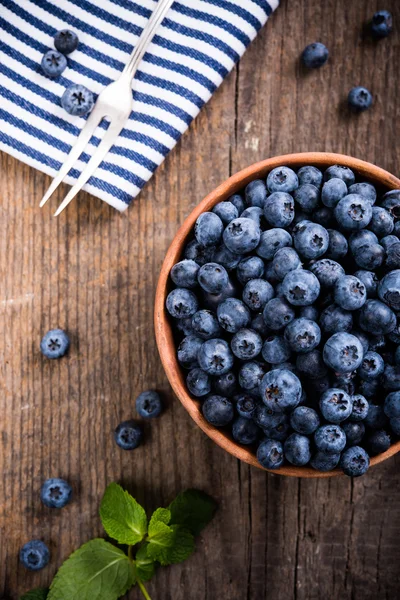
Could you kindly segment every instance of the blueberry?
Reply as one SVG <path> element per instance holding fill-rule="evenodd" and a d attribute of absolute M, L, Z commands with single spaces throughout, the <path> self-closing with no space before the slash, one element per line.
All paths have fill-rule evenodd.
<path fill-rule="evenodd" d="M 341 332 L 349 332 L 352 330 L 353 322 L 353 318 L 351 312 L 344 310 L 340 307 L 334 304 L 332 304 L 323 310 L 320 317 L 319 324 L 324 334 L 331 334 Z"/>
<path fill-rule="evenodd" d="M 252 361 L 244 363 L 240 368 L 238 375 L 239 384 L 242 389 L 249 391 L 256 389 L 258 392 L 258 387 L 266 371 L 266 366 L 259 362 Z"/>
<path fill-rule="evenodd" d="M 134 450 L 141 444 L 143 436 L 142 429 L 140 425 L 133 420 L 128 420 L 120 423 L 115 430 L 114 435 L 114 439 L 118 446 L 124 450 Z"/>
<path fill-rule="evenodd" d="M 47 358 L 51 359 L 55 359 L 63 357 L 67 352 L 70 345 L 70 341 L 68 336 L 66 332 L 60 329 L 55 329 L 47 332 L 42 339 L 40 345 L 40 349 L 43 355 Z"/>
<path fill-rule="evenodd" d="M 202 413 L 207 422 L 216 427 L 223 427 L 229 424 L 234 419 L 234 408 L 232 402 L 227 398 L 217 395 L 211 395 L 207 397 L 202 406 Z"/>
<path fill-rule="evenodd" d="M 79 84 L 74 84 L 65 90 L 61 98 L 61 105 L 68 113 L 74 116 L 83 116 L 90 112 L 94 103 L 93 93 L 84 86 Z"/>
<path fill-rule="evenodd" d="M 179 364 L 182 366 L 189 369 L 198 366 L 198 361 L 197 357 L 200 349 L 203 344 L 204 340 L 194 335 L 187 335 L 181 342 L 178 347 L 177 352 L 177 356 Z"/>
<path fill-rule="evenodd" d="M 249 206 L 254 206 L 263 208 L 267 197 L 266 183 L 262 180 L 253 180 L 246 186 L 245 191 L 245 197 L 246 201 Z"/>
<path fill-rule="evenodd" d="M 346 435 L 346 443 L 347 447 L 359 444 L 362 441 L 365 434 L 365 425 L 361 422 L 354 422 L 348 421 L 340 425 L 344 431 Z"/>
<path fill-rule="evenodd" d="M 313 456 L 310 461 L 310 465 L 316 470 L 322 472 L 327 472 L 332 470 L 336 468 L 340 460 L 340 453 L 329 453 L 318 451 Z"/>
<path fill-rule="evenodd" d="M 208 262 L 212 262 L 217 263 L 223 266 L 227 271 L 231 271 L 236 269 L 242 259 L 242 256 L 233 253 L 223 244 L 222 244 L 216 248 L 212 254 L 212 256 Z"/>
<path fill-rule="evenodd" d="M 378 38 L 384 38 L 388 36 L 391 32 L 393 28 L 393 21 L 392 16 L 390 12 L 386 10 L 380 10 L 374 14 L 371 23 L 371 31 L 374 37 Z"/>
<path fill-rule="evenodd" d="M 376 379 L 384 372 L 384 362 L 381 356 L 377 352 L 369 351 L 364 355 L 363 360 L 358 370 L 358 374 L 362 380 L 370 381 Z"/>
<path fill-rule="evenodd" d="M 311 272 L 316 276 L 321 286 L 326 289 L 330 289 L 334 287 L 339 278 L 345 275 L 345 271 L 341 265 L 335 261 L 327 258 L 321 259 L 315 262 L 309 267 Z"/>
<path fill-rule="evenodd" d="M 191 240 L 185 248 L 184 255 L 186 259 L 195 261 L 200 266 L 212 261 L 213 255 L 215 251 L 214 247 L 207 247 L 203 246 L 196 240 Z"/>
<path fill-rule="evenodd" d="M 378 277 L 376 275 L 373 271 L 359 270 L 354 273 L 354 277 L 358 278 L 364 285 L 366 289 L 367 297 L 370 298 L 375 298 L 377 294 L 377 288 L 379 281 Z"/>
<path fill-rule="evenodd" d="M 293 197 L 295 201 L 301 208 L 305 213 L 311 213 L 317 208 L 319 201 L 320 193 L 318 188 L 311 184 L 301 184 L 293 193 Z"/>
<path fill-rule="evenodd" d="M 247 327 L 249 325 L 251 318 L 249 309 L 242 301 L 236 298 L 228 298 L 219 304 L 217 310 L 217 315 L 219 323 L 223 328 L 230 333 L 235 333 L 240 329 Z"/>
<path fill-rule="evenodd" d="M 212 384 L 213 389 L 216 393 L 216 394 L 230 398 L 236 393 L 237 389 L 237 384 L 236 375 L 232 372 L 228 372 L 214 378 Z"/>
<path fill-rule="evenodd" d="M 257 312 L 263 310 L 265 306 L 274 296 L 274 290 L 272 286 L 269 282 L 262 279 L 253 279 L 247 282 L 243 290 L 242 298 L 244 302 L 252 311 Z"/>
<path fill-rule="evenodd" d="M 266 263 L 265 268 L 264 275 L 264 279 L 268 281 L 269 283 L 274 284 L 280 283 L 280 282 L 275 271 L 272 261 Z"/>
<path fill-rule="evenodd" d="M 327 251 L 329 244 L 329 235 L 326 229 L 322 226 L 316 223 L 309 221 L 302 221 L 296 225 L 293 231 L 293 235 L 294 245 L 299 254 L 305 258 L 310 259 L 315 259 L 320 257 Z"/>
<path fill-rule="evenodd" d="M 149 419 L 158 417 L 162 413 L 163 407 L 160 395 L 157 391 L 151 390 L 146 390 L 139 395 L 136 400 L 136 409 L 138 413 L 142 418 Z"/>
<path fill-rule="evenodd" d="M 63 54 L 67 55 L 73 52 L 78 47 L 79 41 L 78 37 L 76 33 L 68 29 L 64 29 L 56 33 L 54 37 L 54 44 L 56 49 Z"/>
<path fill-rule="evenodd" d="M 285 247 L 278 250 L 275 255 L 272 261 L 272 266 L 276 274 L 276 276 L 281 282 L 287 274 L 291 271 L 301 268 L 302 263 L 297 253 L 293 248 L 289 247 Z"/>
<path fill-rule="evenodd" d="M 400 270 L 394 270 L 383 277 L 381 281 L 378 286 L 378 295 L 380 299 L 384 302 L 391 308 L 396 311 L 400 311 Z"/>
<path fill-rule="evenodd" d="M 240 218 L 245 218 L 253 220 L 258 226 L 260 226 L 264 215 L 263 210 L 262 208 L 254 206 L 251 206 L 247 208 L 241 213 Z"/>
<path fill-rule="evenodd" d="M 177 287 L 193 289 L 197 286 L 197 276 L 199 269 L 199 265 L 195 261 L 186 259 L 177 263 L 172 267 L 171 272 L 171 278 Z"/>
<path fill-rule="evenodd" d="M 211 311 L 204 309 L 198 311 L 193 315 L 192 319 L 192 323 L 193 333 L 199 337 L 203 339 L 209 339 L 213 338 L 218 337 L 221 332 L 217 318 L 215 314 Z"/>
<path fill-rule="evenodd" d="M 373 432 L 369 434 L 366 441 L 366 445 L 370 456 L 374 456 L 382 453 L 387 451 L 390 447 L 391 443 L 390 435 L 384 430 L 379 430 Z"/>
<path fill-rule="evenodd" d="M 193 292 L 184 288 L 176 288 L 168 294 L 166 302 L 166 307 L 170 315 L 175 318 L 179 319 L 193 316 L 198 309 L 198 302 L 197 298 Z"/>
<path fill-rule="evenodd" d="M 43 56 L 41 62 L 41 66 L 44 74 L 53 79 L 59 77 L 67 67 L 67 60 L 64 55 L 59 52 L 52 50 L 48 50 Z"/>
<path fill-rule="evenodd" d="M 356 86 L 351 89 L 348 95 L 348 103 L 351 108 L 356 111 L 359 112 L 365 111 L 371 107 L 373 98 L 371 93 L 367 88 L 360 86 Z"/>
<path fill-rule="evenodd" d="M 352 446 L 343 452 L 341 458 L 340 462 L 340 466 L 346 475 L 352 477 L 357 477 L 365 474 L 369 467 L 370 462 L 369 457 L 367 453 L 362 447 L 356 446 Z"/>
<path fill-rule="evenodd" d="M 311 184 L 320 189 L 322 184 L 323 179 L 323 175 L 321 171 L 317 168 L 313 166 L 308 166 L 308 165 L 300 168 L 297 174 L 298 178 L 300 184 Z"/>
<path fill-rule="evenodd" d="M 290 416 L 290 423 L 292 428 L 298 433 L 305 435 L 310 435 L 316 431 L 320 424 L 320 420 L 317 412 L 313 409 L 309 407 L 305 406 L 297 406 L 292 412 Z"/>
<path fill-rule="evenodd" d="M 236 404 L 236 409 L 239 415 L 244 418 L 249 419 L 253 418 L 258 405 L 256 398 L 252 395 L 247 393 L 242 393 L 234 397 L 234 400 Z"/>
<path fill-rule="evenodd" d="M 319 316 L 319 314 L 318 309 L 314 306 L 303 306 L 305 307 L 300 307 L 299 314 L 300 317 L 305 317 L 303 318 L 309 319 L 313 321 L 317 321 Z"/>
<path fill-rule="evenodd" d="M 347 373 L 353 371 L 359 367 L 363 358 L 363 348 L 358 338 L 346 332 L 339 332 L 331 336 L 324 345 L 323 354 L 324 362 L 337 373 Z"/>
<path fill-rule="evenodd" d="M 269 329 L 265 323 L 262 313 L 258 313 L 252 320 L 250 326 L 250 328 L 258 332 L 262 337 L 266 337 L 269 333 Z"/>
<path fill-rule="evenodd" d="M 327 369 L 325 363 L 323 362 L 322 355 L 320 351 L 315 349 L 307 353 L 298 355 L 296 361 L 296 366 L 299 371 L 308 377 L 318 379 L 324 377 L 327 373 Z"/>
<path fill-rule="evenodd" d="M 301 398 L 302 390 L 300 381 L 296 375 L 287 369 L 275 369 L 265 374 L 260 385 L 260 392 L 262 400 L 267 407 L 276 412 L 285 411 L 289 409 L 294 408 L 299 404 Z"/>
<path fill-rule="evenodd" d="M 198 281 L 203 290 L 211 294 L 220 294 L 227 286 L 229 282 L 229 277 L 225 268 L 217 263 L 206 263 L 205 265 L 201 266 L 198 272 Z"/>
<path fill-rule="evenodd" d="M 369 428 L 373 430 L 378 430 L 386 426 L 388 420 L 385 414 L 382 406 L 370 403 L 369 406 L 368 413 L 364 420 L 364 424 Z"/>
<path fill-rule="evenodd" d="M 387 416 L 391 419 L 400 417 L 400 391 L 395 391 L 388 394 L 385 399 L 384 404 L 384 411 Z"/>
<path fill-rule="evenodd" d="M 400 268 L 400 242 L 392 245 L 388 248 L 387 253 L 385 264 L 386 268 L 392 270 Z"/>
<path fill-rule="evenodd" d="M 324 205 L 330 208 L 334 208 L 342 198 L 348 194 L 348 189 L 346 183 L 341 179 L 336 177 L 328 180 L 324 183 L 321 194 L 321 198 Z"/>
<path fill-rule="evenodd" d="M 367 294 L 365 286 L 360 279 L 351 275 L 344 275 L 336 280 L 333 291 L 335 303 L 341 307 L 342 309 L 352 311 L 357 310 L 365 304 L 367 298 Z"/>
<path fill-rule="evenodd" d="M 332 229 L 328 229 L 329 241 L 328 249 L 326 253 L 327 258 L 335 260 L 339 260 L 343 258 L 347 255 L 348 249 L 348 244 L 347 240 L 343 234 L 336 230 Z"/>
<path fill-rule="evenodd" d="M 334 211 L 336 220 L 340 226 L 347 230 L 357 230 L 365 228 L 371 222 L 373 208 L 369 201 L 359 194 L 348 194 L 338 202 Z"/>
<path fill-rule="evenodd" d="M 319 405 L 321 412 L 325 420 L 331 423 L 340 423 L 349 417 L 352 411 L 352 404 L 350 396 L 344 391 L 338 388 L 330 388 L 324 392 L 324 393 L 321 397 Z"/>
<path fill-rule="evenodd" d="M 375 270 L 381 266 L 385 258 L 385 252 L 382 246 L 378 244 L 367 244 L 361 247 L 356 250 L 353 254 L 355 261 L 360 268 L 368 270 Z"/>
<path fill-rule="evenodd" d="M 232 369 L 234 358 L 227 342 L 222 339 L 212 339 L 204 342 L 201 347 L 198 353 L 198 358 L 199 366 L 210 375 L 220 375 L 226 373 Z"/>
<path fill-rule="evenodd" d="M 392 431 L 396 436 L 400 437 L 400 418 L 393 418 L 391 419 L 390 420 L 390 426 Z"/>
<path fill-rule="evenodd" d="M 384 208 L 393 216 L 395 220 L 400 219 L 400 192 L 399 188 L 394 190 L 391 190 L 384 195 L 380 204 Z"/>
<path fill-rule="evenodd" d="M 400 321 L 398 315 L 395 329 L 387 336 L 389 340 L 395 343 L 396 344 L 400 344 Z"/>
<path fill-rule="evenodd" d="M 292 433 L 287 439 L 284 444 L 284 455 L 287 460 L 292 464 L 296 466 L 304 466 L 310 461 L 311 457 L 310 440 L 308 437 L 301 435 L 297 433 Z"/>
<path fill-rule="evenodd" d="M 286 361 L 290 358 L 291 354 L 291 350 L 288 343 L 283 337 L 276 335 L 272 335 L 267 337 L 263 345 L 262 350 L 262 355 L 265 361 L 270 364 L 279 364 Z"/>
<path fill-rule="evenodd" d="M 376 234 L 377 237 L 380 238 L 391 234 L 394 228 L 394 219 L 392 215 L 386 209 L 381 207 L 373 206 L 372 209 L 372 217 L 369 224 L 369 230 Z"/>
<path fill-rule="evenodd" d="M 314 435 L 314 441 L 317 448 L 320 451 L 328 453 L 338 453 L 342 451 L 346 444 L 346 437 L 342 428 L 336 424 L 329 424 L 321 426 L 317 429 Z"/>
<path fill-rule="evenodd" d="M 256 251 L 259 256 L 268 260 L 272 260 L 277 251 L 282 248 L 292 246 L 292 238 L 289 232 L 281 228 L 275 228 L 262 232 L 259 245 L 256 250 Z"/>
<path fill-rule="evenodd" d="M 274 227 L 281 228 L 289 226 L 293 220 L 295 212 L 294 209 L 294 201 L 291 195 L 285 192 L 275 191 L 267 199 L 264 206 L 264 216 L 269 224 Z"/>
<path fill-rule="evenodd" d="M 223 223 L 218 215 L 212 212 L 204 212 L 197 218 L 194 230 L 195 237 L 199 244 L 205 247 L 213 246 L 220 243 L 224 227 Z"/>
<path fill-rule="evenodd" d="M 294 191 L 299 185 L 298 178 L 295 172 L 291 169 L 287 167 L 283 166 L 274 169 L 268 174 L 267 181 L 267 186 L 268 190 L 272 193 L 276 192 L 280 192 L 289 193 Z"/>
<path fill-rule="evenodd" d="M 233 423 L 232 428 L 232 435 L 235 441 L 241 444 L 245 445 L 249 445 L 255 443 L 258 439 L 260 435 L 260 430 L 254 421 L 244 417 L 238 416 Z"/>
<path fill-rule="evenodd" d="M 292 431 L 290 426 L 290 422 L 288 416 L 282 413 L 281 418 L 278 423 L 274 423 L 267 426 L 263 428 L 263 432 L 268 439 L 272 439 L 277 441 L 284 442 L 289 436 Z"/>
<path fill-rule="evenodd" d="M 239 215 L 243 212 L 245 208 L 245 204 L 243 199 L 240 194 L 234 194 L 227 200 L 230 202 L 236 207 Z"/>
<path fill-rule="evenodd" d="M 235 205 L 228 201 L 224 202 L 219 202 L 213 207 L 212 212 L 216 214 L 221 220 L 224 225 L 226 225 L 234 219 L 238 218 L 239 214 L 238 210 Z"/>
<path fill-rule="evenodd" d="M 371 231 L 367 229 L 362 230 L 351 233 L 349 238 L 349 242 L 350 248 L 353 254 L 360 248 L 369 245 L 374 244 L 378 244 L 378 239 L 376 235 Z"/>
<path fill-rule="evenodd" d="M 365 332 L 353 329 L 351 333 L 358 338 L 362 345 L 364 354 L 364 356 L 366 352 L 368 352 L 370 345 L 370 339 Z"/>
<path fill-rule="evenodd" d="M 269 429 L 276 427 L 284 422 L 287 416 L 281 412 L 276 412 L 269 408 L 264 404 L 258 404 L 253 414 L 253 418 L 256 423 L 260 428 L 264 430 Z"/>
<path fill-rule="evenodd" d="M 37 571 L 42 569 L 49 563 L 50 557 L 50 553 L 48 548 L 45 543 L 40 540 L 32 540 L 24 545 L 21 549 L 19 555 L 20 561 L 24 567 L 32 571 Z"/>
<path fill-rule="evenodd" d="M 251 219 L 245 218 L 238 218 L 231 221 L 224 231 L 223 238 L 225 245 L 233 252 L 239 254 L 244 254 L 252 251 L 257 247 L 260 241 L 260 236 L 261 234 L 259 226 Z"/>
<path fill-rule="evenodd" d="M 257 459 L 260 464 L 266 469 L 270 469 L 272 470 L 279 469 L 282 465 L 284 461 L 284 456 L 282 444 L 278 441 L 270 439 L 264 439 L 260 444 L 257 450 Z"/>
<path fill-rule="evenodd" d="M 197 397 L 205 396 L 210 393 L 211 389 L 211 383 L 209 375 L 206 372 L 199 368 L 193 368 L 188 374 L 186 380 L 186 384 L 191 394 Z"/>
<path fill-rule="evenodd" d="M 358 194 L 364 197 L 369 200 L 372 205 L 375 203 L 377 196 L 376 188 L 371 184 L 367 182 L 363 182 L 359 183 L 355 183 L 349 187 L 349 194 Z"/>
<path fill-rule="evenodd" d="M 174 325 L 178 330 L 178 331 L 182 332 L 184 336 L 185 336 L 189 335 L 193 333 L 192 322 L 191 316 L 183 319 L 174 319 Z"/>
<path fill-rule="evenodd" d="M 300 353 L 305 353 L 309 352 L 318 346 L 321 340 L 321 332 L 319 327 L 316 322 L 309 319 L 300 317 L 294 320 L 286 327 L 284 336 L 291 349 L 295 352 Z"/>
<path fill-rule="evenodd" d="M 237 272 L 236 270 L 237 277 L 240 283 L 244 285 L 252 279 L 257 279 L 263 277 L 265 265 L 264 262 L 261 258 L 254 256 L 250 256 L 245 258 L 242 258 L 237 267 Z"/>
<path fill-rule="evenodd" d="M 63 479 L 57 478 L 52 478 L 45 481 L 41 489 L 41 500 L 48 508 L 63 508 L 71 501 L 72 495 L 72 489 L 69 483 Z"/>
<path fill-rule="evenodd" d="M 283 292 L 288 302 L 295 306 L 301 306 L 310 305 L 314 303 L 318 297 L 320 292 L 320 285 L 316 276 L 308 270 L 298 269 L 288 273 L 283 280 Z"/>
<path fill-rule="evenodd" d="M 312 69 L 319 68 L 323 66 L 327 61 L 329 56 L 329 52 L 327 48 L 323 43 L 319 42 L 314 42 L 305 47 L 302 53 L 302 61 L 305 67 Z"/>
<path fill-rule="evenodd" d="M 372 299 L 366 301 L 359 314 L 359 323 L 361 328 L 366 332 L 379 335 L 380 334 L 389 334 L 396 326 L 396 317 L 393 311 L 385 304 L 378 300 Z"/>
<path fill-rule="evenodd" d="M 231 341 L 231 348 L 234 355 L 241 360 L 250 360 L 256 357 L 261 352 L 262 346 L 262 338 L 258 333 L 250 329 L 244 328 L 234 334 Z"/>
<path fill-rule="evenodd" d="M 355 176 L 353 171 L 349 168 L 345 166 L 339 165 L 332 165 L 325 171 L 324 176 L 324 180 L 327 181 L 333 178 L 339 178 L 343 180 L 348 187 L 355 183 Z"/>
<path fill-rule="evenodd" d="M 264 306 L 263 317 L 268 328 L 275 331 L 282 329 L 292 321 L 295 317 L 295 313 L 292 307 L 282 298 L 273 298 Z"/>
<path fill-rule="evenodd" d="M 364 396 L 369 400 L 373 399 L 376 395 L 379 387 L 379 382 L 376 378 L 376 380 L 367 381 L 362 379 L 359 383 L 358 388 L 358 392 Z"/>
<path fill-rule="evenodd" d="M 333 210 L 325 206 L 321 206 L 314 211 L 312 217 L 314 222 L 326 228 L 331 228 L 337 225 L 334 216 Z"/>

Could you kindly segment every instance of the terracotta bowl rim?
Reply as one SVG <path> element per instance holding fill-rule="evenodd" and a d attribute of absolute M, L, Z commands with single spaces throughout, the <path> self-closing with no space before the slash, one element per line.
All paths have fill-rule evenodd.
<path fill-rule="evenodd" d="M 349 167 L 368 180 L 390 189 L 400 188 L 400 180 L 385 170 L 371 163 L 350 156 L 327 152 L 306 152 L 276 156 L 253 164 L 233 175 L 210 193 L 196 206 L 182 224 L 172 241 L 163 262 L 156 291 L 154 316 L 156 340 L 161 360 L 168 379 L 176 395 L 194 421 L 215 443 L 235 457 L 253 466 L 266 471 L 258 462 L 255 455 L 250 449 L 235 442 L 229 434 L 210 425 L 203 417 L 200 409 L 201 403 L 190 396 L 186 388 L 183 373 L 176 359 L 176 347 L 170 322 L 165 307 L 165 301 L 168 290 L 170 269 L 181 255 L 183 246 L 192 233 L 193 226 L 199 214 L 211 209 L 216 203 L 225 200 L 234 193 L 242 189 L 252 179 L 263 177 L 273 168 L 283 165 L 298 167 L 305 165 L 321 167 L 337 164 Z M 324 473 L 316 471 L 309 467 L 285 466 L 269 472 L 286 476 L 310 478 L 324 478 L 342 475 L 339 469 Z M 371 466 L 381 463 L 400 451 L 400 440 L 385 452 L 371 459 Z"/>

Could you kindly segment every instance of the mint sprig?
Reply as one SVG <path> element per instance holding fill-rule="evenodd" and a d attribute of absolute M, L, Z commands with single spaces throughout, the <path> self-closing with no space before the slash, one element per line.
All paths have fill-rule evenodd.
<path fill-rule="evenodd" d="M 158 566 L 164 566 L 184 561 L 192 554 L 195 548 L 194 536 L 198 535 L 212 518 L 216 509 L 216 502 L 206 494 L 195 490 L 188 490 L 178 495 L 168 508 L 159 508 L 153 512 L 149 521 L 143 507 L 126 491 L 116 483 L 111 483 L 106 490 L 100 506 L 100 516 L 106 533 L 120 544 L 127 546 L 127 552 L 102 539 L 94 539 L 83 545 L 66 560 L 57 573 L 49 590 L 41 589 L 33 590 L 24 595 L 20 600 L 92 600 L 96 598 L 108 600 L 116 600 L 125 594 L 132 586 L 137 585 L 146 600 L 151 600 L 144 584 L 152 579 Z"/>

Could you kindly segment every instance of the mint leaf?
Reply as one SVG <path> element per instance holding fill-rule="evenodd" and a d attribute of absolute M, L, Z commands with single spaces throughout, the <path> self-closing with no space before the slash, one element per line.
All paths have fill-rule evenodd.
<path fill-rule="evenodd" d="M 149 532 L 152 528 L 155 522 L 162 522 L 166 524 L 167 526 L 170 522 L 171 518 L 171 513 L 168 509 L 160 508 L 159 508 L 152 514 L 151 519 L 149 525 Z"/>
<path fill-rule="evenodd" d="M 20 600 L 45 600 L 47 599 L 49 590 L 44 588 L 37 588 L 30 591 L 29 591 L 22 596 Z"/>
<path fill-rule="evenodd" d="M 169 564 L 168 551 L 174 545 L 176 534 L 170 527 L 161 521 L 152 521 L 149 525 L 147 552 L 148 557 L 159 562 L 163 565 Z"/>
<path fill-rule="evenodd" d="M 175 542 L 172 548 L 168 550 L 168 557 L 169 564 L 174 564 L 179 563 L 184 561 L 194 552 L 195 546 L 194 538 L 191 532 L 185 528 L 181 526 L 177 525 L 172 525 L 171 528 L 175 534 Z"/>
<path fill-rule="evenodd" d="M 100 508 L 100 515 L 104 528 L 108 535 L 116 540 L 121 544 L 134 545 L 140 542 L 143 538 L 147 531 L 147 517 L 143 508 L 128 492 L 124 491 L 122 487 L 115 483 L 111 483 L 107 488 L 103 497 Z"/>
<path fill-rule="evenodd" d="M 213 517 L 217 507 L 215 500 L 203 492 L 193 489 L 188 489 L 178 495 L 168 508 L 171 512 L 171 523 L 181 525 L 188 529 L 194 536 L 198 535 L 205 526 L 210 522 Z"/>
<path fill-rule="evenodd" d="M 83 545 L 66 560 L 57 573 L 51 585 L 48 600 L 116 600 L 131 588 L 135 581 L 133 568 L 132 564 L 124 552 L 102 539 L 94 539 Z"/>
<path fill-rule="evenodd" d="M 146 543 L 139 549 L 135 557 L 136 577 L 140 580 L 144 582 L 149 581 L 153 577 L 155 570 L 155 564 L 154 560 L 148 557 L 147 552 L 147 548 L 148 544 Z"/>

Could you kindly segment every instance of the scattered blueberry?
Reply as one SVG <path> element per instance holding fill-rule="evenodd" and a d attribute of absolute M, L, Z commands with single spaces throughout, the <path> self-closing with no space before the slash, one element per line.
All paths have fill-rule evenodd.
<path fill-rule="evenodd" d="M 305 67 L 313 69 L 322 67 L 327 61 L 329 56 L 329 52 L 325 45 L 319 42 L 315 42 L 308 45 L 303 51 L 302 56 L 302 60 Z"/>
<path fill-rule="evenodd" d="M 45 543 L 40 540 L 32 540 L 24 545 L 21 549 L 19 557 L 22 565 L 26 568 L 32 571 L 37 571 L 42 569 L 49 563 L 50 557 L 50 553 L 48 548 Z"/>
<path fill-rule="evenodd" d="M 64 55 L 59 52 L 52 50 L 48 50 L 42 58 L 41 65 L 43 72 L 50 78 L 54 79 L 60 76 L 67 67 L 67 60 Z"/>
<path fill-rule="evenodd" d="M 72 489 L 69 483 L 63 479 L 57 478 L 52 478 L 45 481 L 41 489 L 41 500 L 48 508 L 62 508 L 70 502 L 72 497 Z"/>
<path fill-rule="evenodd" d="M 55 359 L 62 357 L 66 354 L 68 350 L 70 345 L 70 341 L 68 336 L 66 332 L 60 329 L 55 329 L 47 332 L 44 336 L 41 341 L 40 348 L 42 353 L 46 358 Z"/>
<path fill-rule="evenodd" d="M 78 47 L 79 41 L 77 34 L 70 30 L 66 29 L 57 32 L 54 37 L 54 44 L 57 50 L 62 54 L 67 55 L 73 52 Z"/>
<path fill-rule="evenodd" d="M 73 84 L 65 90 L 61 98 L 61 105 L 68 113 L 74 116 L 83 116 L 90 112 L 94 103 L 93 93 L 84 86 L 79 84 Z"/>
<path fill-rule="evenodd" d="M 132 420 L 128 420 L 120 423 L 117 427 L 114 433 L 114 439 L 118 446 L 124 450 L 134 450 L 141 444 L 143 435 L 142 430 L 139 424 Z"/>
<path fill-rule="evenodd" d="M 348 102 L 351 108 L 357 112 L 361 112 L 366 110 L 370 108 L 372 104 L 372 95 L 370 91 L 364 87 L 360 86 L 356 86 L 351 89 L 348 95 Z"/>
<path fill-rule="evenodd" d="M 388 36 L 391 32 L 393 28 L 393 21 L 392 16 L 390 12 L 386 10 L 380 10 L 374 14 L 371 23 L 371 31 L 374 37 L 378 38 L 383 38 Z"/>

